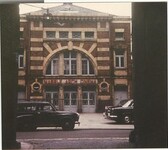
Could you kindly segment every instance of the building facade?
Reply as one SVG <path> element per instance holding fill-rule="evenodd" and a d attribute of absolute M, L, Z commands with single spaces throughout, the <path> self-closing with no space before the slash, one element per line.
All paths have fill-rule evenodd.
<path fill-rule="evenodd" d="M 64 3 L 63 5 L 22 15 L 20 17 L 20 47 L 18 59 L 18 100 L 26 99 L 27 100 L 45 100 L 52 103 L 61 110 L 68 110 L 82 112 L 99 112 L 103 111 L 105 105 L 116 105 L 123 99 L 127 99 L 132 98 L 132 73 L 131 50 L 131 38 L 130 29 L 131 19 L 128 17 L 124 17 L 116 16 L 96 11 L 73 5 L 72 3 Z"/>

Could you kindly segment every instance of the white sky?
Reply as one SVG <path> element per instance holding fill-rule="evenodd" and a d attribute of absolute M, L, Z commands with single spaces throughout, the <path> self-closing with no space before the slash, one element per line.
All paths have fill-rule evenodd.
<path fill-rule="evenodd" d="M 114 2 L 104 3 L 100 2 L 90 3 L 84 3 L 80 2 L 82 3 L 73 3 L 73 5 L 75 5 L 87 8 L 94 10 L 115 15 L 124 16 L 131 16 L 131 4 L 130 2 L 118 3 Z M 36 7 L 29 6 L 25 4 L 27 3 L 24 3 L 20 4 L 20 14 L 28 13 L 34 11 L 40 10 L 40 8 L 35 8 L 38 7 L 48 8 L 60 5 L 62 5 L 62 3 L 32 3 L 30 4 L 29 2 L 29 5 L 32 5 Z"/>

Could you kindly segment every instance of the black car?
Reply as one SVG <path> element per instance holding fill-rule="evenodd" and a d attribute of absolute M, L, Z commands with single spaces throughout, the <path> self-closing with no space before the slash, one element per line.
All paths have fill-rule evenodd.
<path fill-rule="evenodd" d="M 126 103 L 127 101 L 128 103 L 128 99 L 123 99 L 125 100 L 121 100 L 117 105 L 113 106 L 105 106 L 105 110 L 103 114 L 104 117 L 108 119 L 110 119 L 109 117 L 110 115 L 110 111 L 111 113 L 112 108 L 119 107 L 120 107 Z"/>
<path fill-rule="evenodd" d="M 134 120 L 134 112 L 133 114 L 134 101 L 132 100 L 130 100 L 123 105 L 121 107 L 117 107 L 111 108 L 111 110 L 108 117 L 113 120 L 119 123 L 132 123 Z"/>
<path fill-rule="evenodd" d="M 43 101 L 39 102 L 40 101 L 19 101 L 17 107 L 17 115 L 16 119 L 17 123 L 17 129 L 20 130 L 36 130 L 37 127 L 62 127 L 63 130 L 73 130 L 75 125 L 75 124 L 79 124 L 79 114 L 74 112 L 64 111 L 58 111 L 51 103 Z"/>

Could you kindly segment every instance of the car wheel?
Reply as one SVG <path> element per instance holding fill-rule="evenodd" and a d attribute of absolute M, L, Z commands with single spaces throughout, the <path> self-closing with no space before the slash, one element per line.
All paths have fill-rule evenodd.
<path fill-rule="evenodd" d="M 131 123 L 131 119 L 129 115 L 125 115 L 127 116 L 124 116 L 124 123 L 128 123 L 127 124 Z"/>
<path fill-rule="evenodd" d="M 73 121 L 69 120 L 66 120 L 63 122 L 62 129 L 67 131 L 68 130 L 73 130 L 75 125 Z"/>

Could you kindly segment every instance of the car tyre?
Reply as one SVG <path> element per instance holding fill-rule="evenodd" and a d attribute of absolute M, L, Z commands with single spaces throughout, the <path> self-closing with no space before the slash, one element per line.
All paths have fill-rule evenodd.
<path fill-rule="evenodd" d="M 75 123 L 73 121 L 69 120 L 65 120 L 63 123 L 62 128 L 64 131 L 73 130 L 75 125 Z"/>

